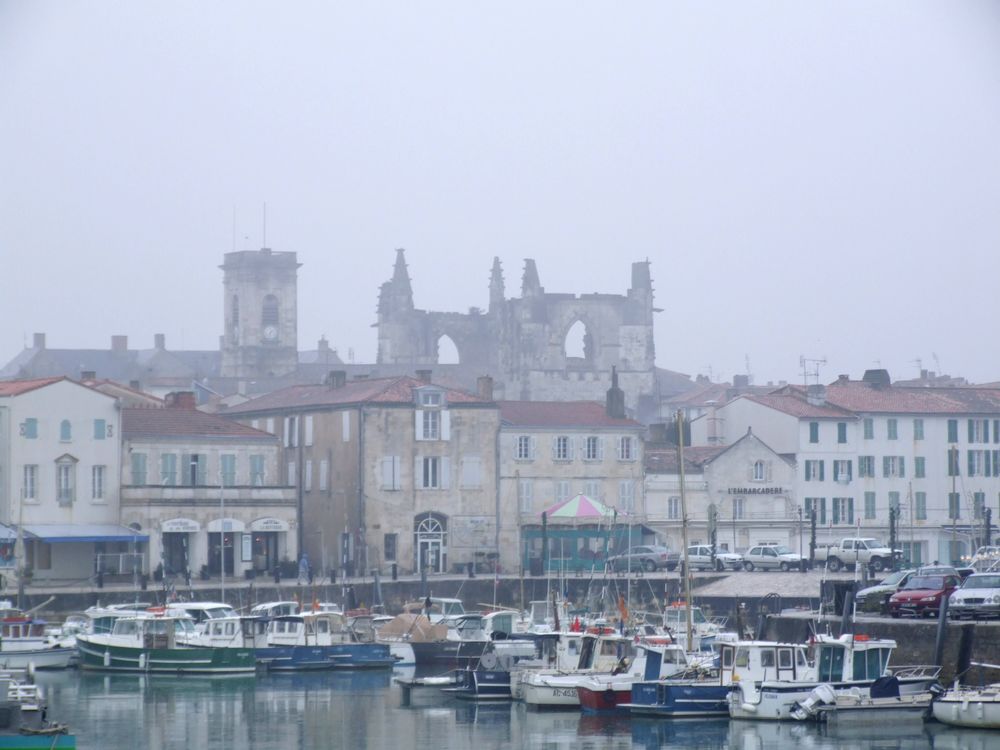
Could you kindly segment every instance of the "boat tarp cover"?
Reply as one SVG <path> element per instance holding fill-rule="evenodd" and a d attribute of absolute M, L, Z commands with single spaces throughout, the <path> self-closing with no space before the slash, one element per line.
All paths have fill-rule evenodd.
<path fill-rule="evenodd" d="M 379 635 L 384 638 L 406 638 L 411 641 L 426 642 L 443 640 L 447 638 L 448 628 L 444 623 L 432 624 L 426 616 L 420 614 L 404 613 L 398 615 L 380 628 Z"/>

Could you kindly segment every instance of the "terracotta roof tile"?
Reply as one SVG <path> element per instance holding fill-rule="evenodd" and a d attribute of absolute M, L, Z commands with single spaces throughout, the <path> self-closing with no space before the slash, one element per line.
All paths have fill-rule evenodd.
<path fill-rule="evenodd" d="M 505 426 L 528 427 L 600 427 L 641 428 L 637 421 L 627 418 L 623 419 L 608 417 L 604 403 L 593 401 L 500 401 L 496 403 L 500 409 L 501 421 Z"/>
<path fill-rule="evenodd" d="M 938 388 L 890 386 L 881 388 L 859 381 L 838 381 L 826 387 L 827 401 L 848 410 L 863 413 L 961 414 L 1000 414 L 1000 389 L 993 389 L 977 387 L 954 387 Z"/>
<path fill-rule="evenodd" d="M 5 381 L 0 381 L 0 397 L 5 397 L 16 396 L 49 385 L 68 378 L 60 376 L 58 377 L 38 378 L 32 379 Z"/>
<path fill-rule="evenodd" d="M 216 415 L 190 409 L 178 408 L 128 407 L 122 409 L 122 430 L 124 438 L 133 439 L 171 437 L 202 438 L 218 438 L 274 441 L 276 438 L 271 434 Z"/>
<path fill-rule="evenodd" d="M 828 403 L 824 405 L 814 405 L 809 403 L 803 395 L 788 393 L 759 394 L 742 396 L 751 401 L 799 418 L 835 418 L 840 419 L 851 418 L 856 416 L 845 408 Z M 830 401 L 828 392 L 827 402 Z"/>
<path fill-rule="evenodd" d="M 660 447 L 651 449 L 647 446 L 644 456 L 646 470 L 651 472 L 672 474 L 677 473 L 679 464 L 676 446 Z M 726 450 L 730 446 L 701 446 L 695 447 L 689 446 L 684 448 L 684 459 L 685 471 L 700 472 L 706 464 Z"/>

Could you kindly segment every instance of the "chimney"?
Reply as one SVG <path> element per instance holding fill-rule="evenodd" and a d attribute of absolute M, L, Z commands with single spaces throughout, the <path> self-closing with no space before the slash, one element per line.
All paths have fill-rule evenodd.
<path fill-rule="evenodd" d="M 749 387 L 749 375 L 743 374 L 733 375 L 733 385 L 735 389 L 745 388 Z"/>
<path fill-rule="evenodd" d="M 822 384 L 811 384 L 807 386 L 807 402 L 814 406 L 823 406 L 826 402 L 826 386 Z"/>
<path fill-rule="evenodd" d="M 480 398 L 485 401 L 493 401 L 494 397 L 493 392 L 493 377 L 486 375 L 477 378 L 477 393 Z"/>
<path fill-rule="evenodd" d="M 425 383 L 431 383 L 432 370 L 426 369 L 416 369 L 416 375 L 417 379 Z"/>
<path fill-rule="evenodd" d="M 837 382 L 840 383 L 848 383 L 850 378 L 848 374 L 839 374 Z"/>
<path fill-rule="evenodd" d="M 80 379 L 85 382 L 88 381 L 92 381 L 96 380 L 96 371 L 90 370 L 81 371 Z"/>
<path fill-rule="evenodd" d="M 667 443 L 667 425 L 664 423 L 653 423 L 648 426 L 648 439 L 650 443 L 659 444 L 663 444 Z"/>
<path fill-rule="evenodd" d="M 37 332 L 33 334 L 33 348 L 40 350 L 44 350 L 46 346 L 46 334 Z"/>
<path fill-rule="evenodd" d="M 111 351 L 122 353 L 127 351 L 128 347 L 128 337 L 125 335 L 113 335 L 111 338 Z"/>
<path fill-rule="evenodd" d="M 329 344 L 325 336 L 321 336 L 318 342 L 317 346 L 318 352 L 329 352 L 330 350 Z"/>
<path fill-rule="evenodd" d="M 191 391 L 181 391 L 167 394 L 165 401 L 166 408 L 192 410 L 196 410 L 195 394 Z"/>
<path fill-rule="evenodd" d="M 129 380 L 129 388 L 136 391 L 141 391 L 141 384 L 139 380 Z"/>
<path fill-rule="evenodd" d="M 154 334 L 154 348 L 157 350 L 165 350 L 165 334 L 161 333 Z"/>
<path fill-rule="evenodd" d="M 863 382 L 876 389 L 882 389 L 891 386 L 891 380 L 887 369 L 871 369 L 866 370 L 862 378 Z"/>
<path fill-rule="evenodd" d="M 624 392 L 618 387 L 618 379 L 616 367 L 612 366 L 612 383 L 607 392 L 606 403 L 606 410 L 607 416 L 611 418 L 622 419 L 626 418 L 625 407 L 625 399 Z"/>
<path fill-rule="evenodd" d="M 325 379 L 325 383 L 331 390 L 342 388 L 346 383 L 347 374 L 346 371 L 340 370 L 333 370 L 328 373 Z"/>

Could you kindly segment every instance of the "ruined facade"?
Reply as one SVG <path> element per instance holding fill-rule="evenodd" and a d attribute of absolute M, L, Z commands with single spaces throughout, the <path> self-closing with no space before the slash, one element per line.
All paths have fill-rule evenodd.
<path fill-rule="evenodd" d="M 520 297 L 507 298 L 500 260 L 495 257 L 489 282 L 489 306 L 485 311 L 474 309 L 467 313 L 438 312 L 416 309 L 403 249 L 398 249 L 392 278 L 381 286 L 378 307 L 378 363 L 429 366 L 439 363 L 439 345 L 446 336 L 453 342 L 462 365 L 494 376 L 498 393 L 508 400 L 602 400 L 611 383 L 612 366 L 616 368 L 621 386 L 626 394 L 628 409 L 635 410 L 641 396 L 655 393 L 653 315 L 653 292 L 648 261 L 632 263 L 631 286 L 625 295 L 548 293 L 541 285 L 534 259 L 525 260 Z M 567 339 L 580 323 L 584 328 L 582 357 L 567 352 Z"/>

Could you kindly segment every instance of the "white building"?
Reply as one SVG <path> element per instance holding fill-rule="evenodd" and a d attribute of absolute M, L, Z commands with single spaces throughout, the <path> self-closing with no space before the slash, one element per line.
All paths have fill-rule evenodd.
<path fill-rule="evenodd" d="M 128 569 L 142 556 L 146 535 L 119 525 L 120 415 L 116 399 L 63 377 L 38 379 L 0 382 L 0 521 L 13 530 L 20 524 L 24 541 L 24 566 L 34 581 L 50 579 L 87 581 L 101 565 L 115 570 Z M 17 531 L 9 531 L 2 555 L 7 566 L 14 565 L 12 540 Z"/>
<path fill-rule="evenodd" d="M 986 518 L 1000 509 L 1000 390 L 970 387 L 933 388 L 892 386 L 885 370 L 868 371 L 860 382 L 843 376 L 828 386 L 786 387 L 766 396 L 742 396 L 691 423 L 694 444 L 727 444 L 750 428 L 778 452 L 795 454 L 797 466 L 795 493 L 806 514 L 815 509 L 821 542 L 859 534 L 889 538 L 889 508 L 898 513 L 897 540 L 906 557 L 916 562 L 958 562 L 996 532 L 993 526 L 987 531 Z"/>

